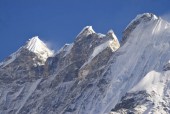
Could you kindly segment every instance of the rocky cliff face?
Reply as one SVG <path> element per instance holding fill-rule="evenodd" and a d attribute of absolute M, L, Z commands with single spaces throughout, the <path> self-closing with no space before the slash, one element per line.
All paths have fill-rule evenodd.
<path fill-rule="evenodd" d="M 77 36 L 73 43 L 64 45 L 59 51 L 55 52 L 51 51 L 38 37 L 34 37 L 27 42 L 25 46 L 23 46 L 17 51 L 11 55 L 0 64 L 0 114 L 79 114 L 102 114 L 117 113 L 121 114 L 125 113 L 169 113 L 170 100 L 169 99 L 169 79 L 170 39 L 170 27 L 169 23 L 154 15 L 155 14 L 146 13 L 137 16 L 127 27 L 124 32 L 121 44 L 121 48 L 117 38 L 111 29 L 106 35 L 94 31 L 91 26 L 85 27 Z"/>

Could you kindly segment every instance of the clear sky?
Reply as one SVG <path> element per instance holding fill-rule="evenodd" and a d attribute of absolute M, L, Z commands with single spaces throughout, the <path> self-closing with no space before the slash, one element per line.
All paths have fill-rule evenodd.
<path fill-rule="evenodd" d="M 42 40 L 47 42 L 53 46 L 51 47 L 57 49 L 66 43 L 69 43 L 73 42 L 76 36 L 82 29 L 84 27 L 88 25 L 92 25 L 94 30 L 97 32 L 106 34 L 109 29 L 113 29 L 118 38 L 121 39 L 122 33 L 124 29 L 133 18 L 138 14 L 146 12 L 150 12 L 155 14 L 159 16 L 166 15 L 170 14 L 170 0 L 0 0 L 0 61 L 6 57 L 23 45 L 24 45 L 26 41 L 30 38 L 34 36 L 39 36 Z"/>

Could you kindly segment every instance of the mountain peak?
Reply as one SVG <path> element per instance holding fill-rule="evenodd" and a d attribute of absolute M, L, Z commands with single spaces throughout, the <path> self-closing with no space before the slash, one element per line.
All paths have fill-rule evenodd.
<path fill-rule="evenodd" d="M 30 39 L 29 40 L 25 46 L 23 47 L 25 48 L 39 56 L 43 59 L 44 59 L 44 62 L 48 57 L 53 55 L 53 51 L 48 48 L 46 44 L 42 41 L 40 40 L 38 36 L 34 36 L 36 37 L 33 37 Z"/>
<path fill-rule="evenodd" d="M 92 27 L 93 26 L 86 26 L 86 28 L 85 26 L 77 36 L 78 37 L 81 35 L 87 35 L 95 33 L 95 32 Z"/>
<path fill-rule="evenodd" d="M 140 24 L 144 24 L 148 22 L 154 22 L 160 19 L 160 18 L 155 15 L 156 14 L 150 13 L 144 13 L 142 14 L 138 14 L 128 25 L 123 32 L 123 35 L 121 43 L 124 44 L 126 41 L 126 39 L 135 28 Z"/>
<path fill-rule="evenodd" d="M 40 64 L 39 62 L 39 65 L 43 64 L 44 64 L 47 58 L 51 56 L 53 56 L 53 51 L 52 51 L 47 47 L 45 43 L 38 38 L 38 36 L 34 36 L 36 37 L 33 37 L 27 41 L 26 45 L 21 47 L 22 48 L 20 48 L 15 52 L 10 55 L 7 59 L 0 63 L 0 66 L 4 67 L 13 62 L 17 57 L 21 55 L 21 51 L 24 49 L 26 49 L 31 52 L 35 53 L 37 57 L 41 60 L 42 60 L 42 63 Z"/>
<path fill-rule="evenodd" d="M 82 31 L 79 33 L 87 32 L 91 33 L 95 33 L 95 32 L 92 27 L 93 26 L 88 26 L 84 27 Z"/>
<path fill-rule="evenodd" d="M 157 20 L 158 18 L 155 14 L 151 13 L 145 13 L 137 15 L 135 19 L 133 20 L 145 19 L 143 20 L 147 19 L 152 20 Z"/>
<path fill-rule="evenodd" d="M 38 49 L 42 47 L 40 46 L 45 46 L 46 48 L 46 45 L 40 40 L 38 36 L 34 36 L 36 37 L 32 37 L 31 40 L 30 38 L 26 45 L 26 49 L 31 50 L 29 51 L 36 52 L 38 50 L 40 50 Z"/>
<path fill-rule="evenodd" d="M 126 28 L 127 28 L 133 24 L 134 23 L 139 23 L 143 21 L 147 22 L 145 21 L 147 21 L 160 19 L 154 14 L 152 13 L 144 13 L 142 14 L 138 14 L 129 24 Z"/>
<path fill-rule="evenodd" d="M 78 35 L 77 34 L 76 41 L 79 41 L 83 39 L 83 37 L 87 37 L 88 35 L 95 34 L 95 32 L 92 27 L 93 26 L 88 26 L 84 27 Z"/>

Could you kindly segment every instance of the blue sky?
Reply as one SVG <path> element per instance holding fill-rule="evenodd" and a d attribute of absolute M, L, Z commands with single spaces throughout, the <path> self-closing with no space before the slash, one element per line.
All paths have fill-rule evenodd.
<path fill-rule="evenodd" d="M 76 36 L 82 29 L 84 27 L 88 25 L 92 25 L 95 31 L 101 33 L 107 33 L 108 29 L 113 29 L 118 38 L 121 39 L 122 33 L 124 29 L 133 18 L 138 14 L 146 12 L 150 12 L 155 14 L 159 16 L 166 15 L 170 14 L 170 0 L 0 0 L 0 60 L 2 60 L 20 47 L 25 44 L 28 39 L 34 36 L 39 36 L 43 40 L 51 44 L 53 48 L 57 49 L 66 43 L 70 43 L 73 42 Z"/>

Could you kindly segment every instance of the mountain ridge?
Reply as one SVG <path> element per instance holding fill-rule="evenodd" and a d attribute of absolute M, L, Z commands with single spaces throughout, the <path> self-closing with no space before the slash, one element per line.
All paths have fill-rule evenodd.
<path fill-rule="evenodd" d="M 151 13 L 145 13 L 138 16 L 125 29 L 121 44 L 112 30 L 108 31 L 105 35 L 94 31 L 91 26 L 86 26 L 77 36 L 72 44 L 67 44 L 53 55 L 48 57 L 43 61 L 38 55 L 27 50 L 22 50 L 19 56 L 9 64 L 4 67 L 0 66 L 0 91 L 1 95 L 0 100 L 0 114 L 31 114 L 33 113 L 44 114 L 48 113 L 53 114 L 57 113 L 62 114 L 87 114 L 131 113 L 161 113 L 165 114 L 169 112 L 170 101 L 168 96 L 170 89 L 168 88 L 169 82 L 169 64 L 170 54 L 168 50 L 170 49 L 170 42 L 169 38 L 170 34 L 170 27 L 167 22 Z M 152 88 L 156 88 L 161 85 L 161 91 Z M 31 40 L 39 40 L 36 36 Z M 34 48 L 28 48 L 35 52 Z M 145 81 L 147 86 L 145 89 Z M 144 90 L 150 90 L 149 92 Z M 158 94 L 163 92 L 163 94 Z"/>

